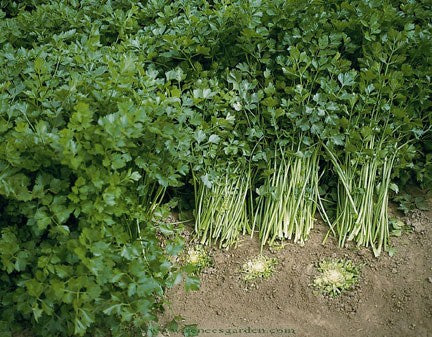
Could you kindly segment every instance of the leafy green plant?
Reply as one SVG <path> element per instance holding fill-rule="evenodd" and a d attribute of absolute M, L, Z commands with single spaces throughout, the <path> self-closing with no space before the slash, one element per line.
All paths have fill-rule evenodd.
<path fill-rule="evenodd" d="M 388 243 L 392 229 L 387 210 L 389 195 L 415 179 L 427 189 L 431 179 L 431 43 L 430 6 L 426 1 L 395 2 L 250 0 L 218 1 L 63 1 L 0 1 L 0 278 L 0 327 L 7 332 L 25 325 L 38 335 L 116 335 L 146 332 L 150 336 L 157 332 L 157 316 L 163 306 L 165 289 L 180 282 L 185 270 L 173 263 L 183 247 L 178 224 L 166 224 L 160 219 L 162 205 L 180 190 L 193 194 L 195 233 L 202 244 L 234 245 L 241 234 L 258 235 L 263 245 L 287 238 L 303 243 L 311 233 L 317 209 L 342 247 L 350 240 L 373 249 L 375 255 L 391 248 Z M 185 276 L 185 286 L 190 290 L 199 288 L 197 275 Z M 407 209 L 413 202 L 400 196 Z"/>
<path fill-rule="evenodd" d="M 269 258 L 263 255 L 260 255 L 247 261 L 243 264 L 241 270 L 244 280 L 248 282 L 254 281 L 258 279 L 265 279 L 270 277 L 273 273 L 276 266 L 278 262 L 276 258 Z"/>
<path fill-rule="evenodd" d="M 397 236 L 397 237 L 401 236 L 403 232 L 408 232 L 412 231 L 412 228 L 408 225 L 404 223 L 401 219 L 395 218 L 390 218 L 390 235 L 393 236 Z"/>
<path fill-rule="evenodd" d="M 183 317 L 179 316 L 175 316 L 170 322 L 168 322 L 164 328 L 166 332 L 170 333 L 172 332 L 177 333 L 181 332 L 183 336 L 188 337 L 198 336 L 199 332 L 198 326 L 195 324 L 186 324 L 184 323 L 185 319 Z"/>
<path fill-rule="evenodd" d="M 398 203 L 398 209 L 402 211 L 404 214 L 408 214 L 409 212 L 415 210 L 413 209 L 428 210 L 429 208 L 427 198 L 428 197 L 422 196 L 414 196 L 410 194 L 406 193 L 402 193 L 396 196 L 392 199 Z"/>
<path fill-rule="evenodd" d="M 337 189 L 336 216 L 331 226 L 339 238 L 339 243 L 342 247 L 346 241 L 355 240 L 358 245 L 371 246 L 377 257 L 383 249 L 387 250 L 389 234 L 388 215 L 388 202 L 390 190 L 396 186 L 392 182 L 394 169 L 410 150 L 409 144 L 426 132 L 422 127 L 422 112 L 412 106 L 413 98 L 411 94 L 414 72 L 411 67 L 407 68 L 405 60 L 413 56 L 407 46 L 422 43 L 414 36 L 414 25 L 408 24 L 398 30 L 388 27 L 385 22 L 378 23 L 378 13 L 374 10 L 367 14 L 367 19 L 375 21 L 375 26 L 369 25 L 365 29 L 367 33 L 362 36 L 367 41 L 375 41 L 364 45 L 362 56 L 359 60 L 360 72 L 354 70 L 337 75 L 339 92 L 344 94 L 335 95 L 336 102 L 344 107 L 340 119 L 345 119 L 344 134 L 344 141 L 339 144 L 330 144 L 324 145 L 333 168 L 339 179 L 339 185 Z M 392 13 L 395 8 L 387 8 Z M 344 95 L 349 102 L 344 103 Z"/>
<path fill-rule="evenodd" d="M 160 207 L 167 187 L 181 185 L 181 177 L 188 172 L 189 127 L 181 122 L 179 102 L 164 93 L 172 89 L 169 79 L 141 59 L 138 51 L 124 52 L 120 44 L 114 45 L 100 18 L 107 13 L 134 15 L 130 6 L 112 8 L 108 5 L 102 8 L 86 5 L 80 8 L 60 2 L 39 5 L 32 13 L 20 9 L 15 17 L 2 21 L 1 27 L 12 34 L 2 35 L 0 59 L 1 68 L 0 109 L 0 266 L 1 272 L 0 299 L 4 305 L 0 310 L 0 321 L 11 330 L 28 327 L 37 335 L 64 336 L 78 335 L 119 336 L 132 332 L 154 334 L 158 314 L 163 308 L 165 289 L 182 281 L 183 271 L 171 261 L 178 255 L 184 246 L 177 226 L 159 223 Z M 186 277 L 187 288 L 196 288 L 198 283 L 196 279 Z M 111 18 L 108 26 L 118 33 L 116 18 Z"/>
<path fill-rule="evenodd" d="M 353 289 L 357 285 L 360 274 L 360 269 L 351 260 L 323 260 L 319 262 L 317 270 L 319 274 L 314 278 L 313 287 L 322 294 L 333 297 L 338 296 L 345 292 Z"/>
<path fill-rule="evenodd" d="M 213 260 L 208 251 L 203 246 L 199 245 L 193 245 L 188 248 L 183 259 L 184 263 L 191 267 L 192 272 L 196 273 L 200 273 L 203 269 L 209 267 L 213 264 Z"/>
<path fill-rule="evenodd" d="M 192 151 L 194 158 L 192 162 L 192 182 L 194 187 L 195 203 L 195 230 L 200 239 L 202 244 L 210 244 L 217 241 L 221 247 L 229 247 L 237 242 L 239 234 L 249 230 L 247 207 L 247 198 L 251 182 L 251 175 L 250 168 L 247 162 L 250 152 L 248 145 L 241 135 L 244 125 L 240 122 L 235 125 L 239 118 L 238 113 L 231 105 L 232 93 L 220 88 L 220 84 L 214 80 L 203 78 L 198 83 L 204 88 L 193 90 L 194 108 L 203 112 L 203 120 L 194 133 L 194 141 Z"/>
<path fill-rule="evenodd" d="M 6 304 L 2 312 L 2 319 L 12 329 L 23 320 L 28 320 L 38 327 L 37 335 L 48 332 L 52 335 L 83 335 L 91 329 L 95 335 L 105 335 L 109 329 L 113 335 L 122 335 L 122 330 L 133 326 L 145 330 L 151 327 L 150 323 L 156 319 L 155 312 L 161 309 L 164 288 L 178 283 L 182 272 L 171 263 L 169 257 L 177 255 L 184 243 L 173 234 L 178 230 L 166 225 L 173 232 L 164 239 L 165 250 L 161 245 L 159 237 L 161 233 L 155 226 L 141 224 L 138 220 L 128 228 L 121 223 L 117 226 L 101 226 L 97 228 L 70 229 L 65 225 L 52 229 L 48 235 L 49 240 L 38 246 L 33 241 L 23 240 L 23 233 L 15 232 L 12 226 L 3 228 L 0 243 L 2 249 L 1 260 L 6 272 L 2 277 L 2 301 Z M 104 320 L 103 316 L 111 316 L 113 320 Z"/>

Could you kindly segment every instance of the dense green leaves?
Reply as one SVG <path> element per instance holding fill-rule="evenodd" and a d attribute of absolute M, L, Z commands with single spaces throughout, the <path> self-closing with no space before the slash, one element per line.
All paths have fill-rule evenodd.
<path fill-rule="evenodd" d="M 165 94 L 175 88 L 163 73 L 139 59 L 139 52 L 124 53 L 121 44 L 111 45 L 114 41 L 109 32 L 124 34 L 138 26 L 123 22 L 138 9 L 117 3 L 115 8 L 93 6 L 89 4 L 50 2 L 45 5 L 40 3 L 5 8 L 8 19 L 0 24 L 7 34 L 2 34 L 0 106 L 1 129 L 0 136 L 0 231 L 0 268 L 2 272 L 0 321 L 11 329 L 21 326 L 33 326 L 36 335 L 124 335 L 123 329 L 135 326 L 146 331 L 160 309 L 165 288 L 179 282 L 179 272 L 169 256 L 176 256 L 183 247 L 176 228 L 167 224 L 159 229 L 153 223 L 152 213 L 160 202 L 166 187 L 179 185 L 187 170 L 191 136 L 183 116 L 179 99 Z M 112 15 L 108 29 L 101 20 L 107 14 Z M 32 13 L 24 10 L 35 9 Z"/>
<path fill-rule="evenodd" d="M 388 244 L 387 202 L 391 192 L 414 177 L 427 188 L 431 181 L 431 8 L 427 1 L 287 1 L 283 0 L 239 1 L 51 1 L 42 0 L 0 1 L 0 301 L 0 332 L 5 335 L 19 326 L 30 326 L 37 335 L 64 336 L 68 335 L 117 336 L 142 331 L 155 335 L 157 313 L 162 307 L 165 288 L 180 283 L 183 276 L 173 261 L 182 248 L 177 226 L 161 223 L 158 208 L 166 193 L 184 184 L 194 187 L 196 230 L 203 242 L 235 243 L 239 234 L 259 229 L 262 242 L 287 236 L 304 242 L 313 226 L 315 209 L 319 209 L 342 244 L 351 239 L 362 245 L 372 245 L 377 253 Z M 196 290 L 199 280 L 186 276 L 185 287 Z"/>

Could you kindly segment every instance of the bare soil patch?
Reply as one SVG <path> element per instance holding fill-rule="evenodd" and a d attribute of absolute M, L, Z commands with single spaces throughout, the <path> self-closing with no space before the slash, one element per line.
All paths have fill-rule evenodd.
<path fill-rule="evenodd" d="M 185 318 L 184 324 L 197 324 L 201 336 L 286 336 L 335 337 L 344 336 L 363 337 L 367 336 L 386 337 L 432 337 L 432 212 L 416 212 L 401 219 L 414 227 L 413 231 L 391 239 L 397 253 L 391 258 L 386 252 L 376 259 L 370 250 L 353 247 L 340 249 L 334 239 L 329 238 L 326 244 L 321 244 L 328 228 L 317 222 L 309 240 L 303 246 L 289 242 L 279 251 L 271 251 L 266 247 L 262 254 L 277 258 L 279 262 L 273 275 L 268 279 L 249 285 L 242 280 L 240 272 L 241 265 L 248 259 L 260 253 L 258 238 L 243 237 L 237 247 L 227 251 L 213 248 L 214 266 L 203 271 L 200 291 L 185 292 L 181 284 L 168 292 L 169 305 L 161 323 L 166 323 L 178 314 Z M 326 257 L 348 258 L 362 266 L 361 279 L 356 289 L 337 298 L 327 298 L 314 292 L 310 285 L 316 273 L 315 264 Z M 164 336 L 176 336 L 181 334 L 164 332 Z"/>

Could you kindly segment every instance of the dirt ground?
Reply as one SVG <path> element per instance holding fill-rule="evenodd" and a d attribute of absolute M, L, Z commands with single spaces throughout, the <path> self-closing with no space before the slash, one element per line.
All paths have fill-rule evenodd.
<path fill-rule="evenodd" d="M 391 258 L 386 252 L 376 259 L 370 250 L 353 247 L 340 250 L 334 240 L 330 239 L 322 246 L 322 240 L 328 229 L 318 222 L 305 246 L 288 242 L 282 250 L 275 252 L 264 249 L 264 255 L 278 258 L 279 263 L 273 275 L 251 287 L 242 280 L 239 270 L 243 262 L 260 253 L 258 240 L 243 237 L 237 247 L 228 251 L 211 249 L 215 264 L 203 272 L 200 291 L 185 292 L 181 284 L 168 292 L 170 304 L 161 322 L 167 322 L 177 315 L 183 316 L 185 324 L 197 324 L 199 335 L 208 337 L 232 335 L 242 337 L 252 336 L 339 337 L 351 336 L 356 337 L 432 337 L 432 212 L 415 211 L 410 216 L 400 218 L 412 227 L 414 231 L 392 238 L 391 242 L 396 248 L 396 254 Z M 361 279 L 356 289 L 338 298 L 332 299 L 316 294 L 310 286 L 316 272 L 315 264 L 325 257 L 349 258 L 362 266 Z M 179 336 L 183 334 L 165 332 L 162 336 Z"/>

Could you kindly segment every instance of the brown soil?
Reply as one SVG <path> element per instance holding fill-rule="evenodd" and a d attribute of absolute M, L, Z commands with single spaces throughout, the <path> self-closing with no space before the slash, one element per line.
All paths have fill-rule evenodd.
<path fill-rule="evenodd" d="M 278 258 L 279 262 L 275 272 L 269 279 L 248 286 L 242 279 L 239 270 L 246 260 L 260 253 L 259 244 L 256 238 L 243 237 L 236 248 L 225 251 L 211 249 L 215 265 L 202 273 L 200 291 L 185 292 L 182 286 L 178 286 L 168 292 L 170 304 L 161 322 L 167 322 L 177 315 L 184 317 L 184 324 L 197 324 L 201 336 L 263 336 L 360 337 L 423 337 L 432 336 L 432 212 L 418 212 L 402 219 L 413 227 L 413 231 L 391 239 L 397 250 L 393 258 L 384 252 L 379 258 L 374 258 L 370 250 L 353 247 L 340 249 L 331 237 L 325 245 L 321 244 L 327 229 L 318 223 L 304 246 L 288 242 L 282 250 L 275 252 L 264 249 L 264 255 Z M 310 285 L 316 273 L 315 264 L 325 257 L 349 258 L 362 266 L 361 279 L 356 289 L 336 298 L 328 298 L 314 292 Z M 165 332 L 162 336 L 179 336 L 183 334 Z"/>

